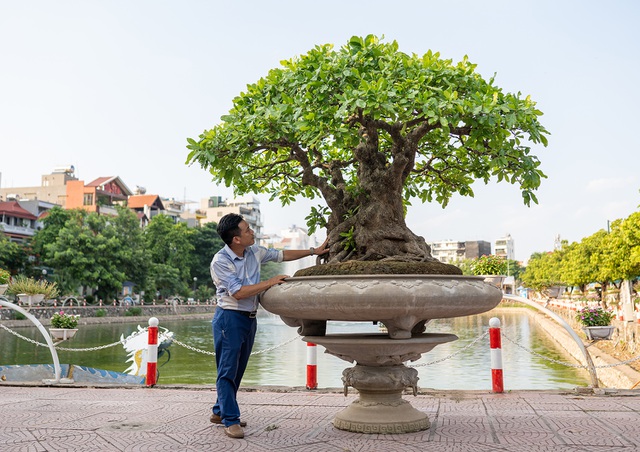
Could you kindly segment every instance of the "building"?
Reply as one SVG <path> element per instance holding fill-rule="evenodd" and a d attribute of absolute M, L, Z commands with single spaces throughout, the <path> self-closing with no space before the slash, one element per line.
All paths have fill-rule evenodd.
<path fill-rule="evenodd" d="M 487 255 L 491 255 L 491 246 L 490 242 L 486 241 L 466 241 L 465 244 L 465 259 L 476 259 L 482 256 Z"/>
<path fill-rule="evenodd" d="M 145 227 L 153 217 L 163 212 L 164 210 L 164 204 L 158 195 L 136 194 L 128 197 L 127 206 L 136 213 L 140 221 L 141 226 Z"/>
<path fill-rule="evenodd" d="M 78 180 L 69 180 L 66 185 L 67 189 L 66 209 L 80 208 L 92 212 L 110 215 L 117 215 L 115 205 L 126 206 L 128 199 L 133 193 L 118 176 L 99 177 L 85 185 L 84 181 Z"/>
<path fill-rule="evenodd" d="M 178 201 L 173 198 L 161 198 L 164 206 L 163 214 L 169 216 L 176 223 L 182 222 L 186 222 L 188 226 L 196 226 L 196 224 L 189 221 L 189 217 L 186 213 L 185 208 L 186 203 L 182 201 Z"/>
<path fill-rule="evenodd" d="M 54 169 L 52 173 L 41 177 L 41 186 L 25 187 L 0 188 L 0 200 L 10 201 L 11 200 L 39 200 L 55 204 L 66 208 L 67 190 L 67 183 L 70 181 L 77 181 L 74 166 L 70 165 L 71 166 L 58 168 Z"/>
<path fill-rule="evenodd" d="M 515 260 L 514 241 L 509 233 L 504 237 L 500 238 L 496 240 L 495 245 L 495 255 L 509 260 Z"/>
<path fill-rule="evenodd" d="M 431 248 L 432 257 L 433 257 L 444 263 L 454 263 L 466 259 L 475 259 L 483 255 L 487 255 L 491 254 L 491 246 L 490 242 L 484 241 L 465 241 L 467 242 L 448 240 L 428 243 Z"/>
<path fill-rule="evenodd" d="M 444 263 L 451 263 L 459 261 L 463 259 L 465 255 L 465 242 L 448 240 L 444 241 L 441 241 L 429 243 L 431 250 L 432 257 L 433 257 Z"/>
<path fill-rule="evenodd" d="M 256 239 L 256 244 L 260 244 L 263 234 L 263 226 L 260 208 L 260 202 L 256 196 L 250 195 L 245 196 L 224 200 L 219 196 L 207 198 L 201 200 L 200 212 L 206 216 L 200 220 L 201 225 L 211 222 L 217 223 L 222 216 L 231 213 L 241 214 L 254 232 Z"/>
<path fill-rule="evenodd" d="M 34 235 L 36 230 L 36 224 L 38 217 L 27 210 L 21 207 L 18 201 L 6 201 L 0 203 L 0 230 L 12 241 L 20 243 L 25 241 Z"/>

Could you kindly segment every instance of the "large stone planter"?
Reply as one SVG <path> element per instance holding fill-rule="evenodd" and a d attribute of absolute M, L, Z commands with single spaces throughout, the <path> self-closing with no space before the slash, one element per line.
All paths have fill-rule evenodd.
<path fill-rule="evenodd" d="M 263 293 L 261 303 L 265 309 L 280 316 L 287 325 L 296 327 L 305 341 L 322 345 L 327 352 L 356 365 L 343 371 L 343 379 L 345 394 L 350 386 L 358 390 L 359 398 L 336 415 L 333 423 L 336 428 L 360 433 L 403 433 L 424 430 L 430 427 L 428 416 L 410 405 L 402 396 L 404 389 L 410 388 L 417 394 L 418 372 L 403 363 L 416 360 L 436 346 L 457 339 L 454 334 L 436 334 L 424 333 L 426 324 L 433 319 L 479 314 L 495 307 L 502 298 L 502 290 L 484 281 L 482 277 L 446 275 L 356 275 L 340 276 L 293 277 Z M 380 321 L 388 328 L 388 334 L 326 334 L 327 320 L 348 321 Z"/>
<path fill-rule="evenodd" d="M 286 283 L 272 287 L 263 294 L 261 304 L 266 310 L 279 315 L 288 326 L 300 327 L 299 334 L 321 336 L 325 334 L 326 320 L 347 321 L 378 321 L 384 323 L 391 338 L 404 339 L 423 332 L 425 324 L 432 319 L 457 317 L 478 314 L 494 308 L 502 299 L 502 290 L 484 281 L 484 277 L 449 275 L 356 275 L 344 276 L 292 277 Z"/>

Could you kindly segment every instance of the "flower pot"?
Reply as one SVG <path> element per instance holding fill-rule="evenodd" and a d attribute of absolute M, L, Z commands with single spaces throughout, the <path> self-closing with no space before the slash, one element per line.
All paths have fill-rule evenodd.
<path fill-rule="evenodd" d="M 44 294 L 20 294 L 18 295 L 20 302 L 24 305 L 31 306 L 38 305 L 44 300 L 45 296 Z"/>
<path fill-rule="evenodd" d="M 6 291 L 8 287 L 8 284 L 0 284 L 0 295 L 3 295 Z"/>
<path fill-rule="evenodd" d="M 502 289 L 502 285 L 506 277 L 507 276 L 501 275 L 479 275 L 484 278 L 484 281 L 493 285 L 501 289 Z"/>
<path fill-rule="evenodd" d="M 50 333 L 53 339 L 64 340 L 70 339 L 75 335 L 78 330 L 78 329 L 56 328 L 49 328 Z"/>
<path fill-rule="evenodd" d="M 587 336 L 588 340 L 606 340 L 610 339 L 613 333 L 615 326 L 608 325 L 610 326 L 587 326 L 583 327 L 583 330 Z"/>

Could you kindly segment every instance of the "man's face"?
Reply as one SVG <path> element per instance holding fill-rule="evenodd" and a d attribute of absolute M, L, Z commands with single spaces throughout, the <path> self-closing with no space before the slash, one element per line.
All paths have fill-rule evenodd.
<path fill-rule="evenodd" d="M 247 222 L 243 220 L 239 224 L 238 226 L 240 230 L 240 234 L 233 239 L 237 239 L 239 244 L 246 247 L 255 244 L 255 237 L 254 232 L 249 226 Z"/>

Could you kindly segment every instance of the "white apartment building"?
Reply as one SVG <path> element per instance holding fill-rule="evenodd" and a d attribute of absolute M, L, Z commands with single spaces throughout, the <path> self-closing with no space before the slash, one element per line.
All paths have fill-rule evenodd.
<path fill-rule="evenodd" d="M 487 255 L 491 254 L 491 244 L 486 241 L 459 241 L 448 240 L 428 243 L 431 248 L 431 256 L 444 263 L 454 263 L 466 259 L 474 259 L 483 255 Z"/>
<path fill-rule="evenodd" d="M 505 258 L 509 260 L 515 260 L 514 241 L 510 234 L 505 235 L 507 236 L 500 238 L 495 241 L 495 255 L 501 257 Z"/>
<path fill-rule="evenodd" d="M 201 225 L 211 222 L 218 222 L 220 218 L 227 214 L 232 213 L 240 214 L 254 231 L 256 239 L 256 244 L 259 244 L 262 237 L 263 225 L 260 208 L 260 201 L 256 196 L 250 195 L 224 200 L 219 196 L 210 197 L 201 200 L 199 211 L 206 216 L 199 221 Z"/>

